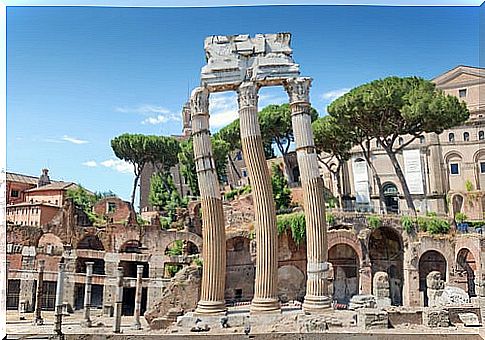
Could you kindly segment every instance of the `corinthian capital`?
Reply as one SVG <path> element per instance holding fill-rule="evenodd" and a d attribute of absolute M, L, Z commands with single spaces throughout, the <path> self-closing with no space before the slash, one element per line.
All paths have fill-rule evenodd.
<path fill-rule="evenodd" d="M 243 82 L 239 87 L 237 91 L 238 93 L 238 98 L 239 108 L 245 107 L 248 106 L 257 106 L 258 94 L 258 89 L 257 85 L 251 82 Z"/>
<path fill-rule="evenodd" d="M 290 103 L 299 102 L 309 102 L 309 92 L 311 85 L 312 78 L 307 77 L 300 77 L 296 78 L 291 78 L 285 81 L 284 85 L 290 99 Z"/>
<path fill-rule="evenodd" d="M 209 91 L 204 87 L 197 87 L 192 91 L 191 96 L 190 102 L 191 112 L 194 113 L 208 113 L 209 109 Z"/>

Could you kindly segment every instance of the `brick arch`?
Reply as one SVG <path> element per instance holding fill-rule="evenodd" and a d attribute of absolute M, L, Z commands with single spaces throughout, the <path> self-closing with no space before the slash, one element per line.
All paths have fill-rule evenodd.
<path fill-rule="evenodd" d="M 162 238 L 163 241 L 160 246 L 161 251 L 164 252 L 168 245 L 172 243 L 177 240 L 189 241 L 196 245 L 199 251 L 199 253 L 203 253 L 202 252 L 203 241 L 201 237 L 196 234 L 190 232 L 182 231 L 167 231 L 165 237 Z"/>
<path fill-rule="evenodd" d="M 477 242 L 470 242 L 473 240 L 470 238 L 457 238 L 456 241 L 454 258 L 456 259 L 459 253 L 462 249 L 466 249 L 470 251 L 474 258 L 477 262 L 481 259 L 480 254 L 481 254 L 479 241 L 477 238 Z"/>
<path fill-rule="evenodd" d="M 344 244 L 349 246 L 356 252 L 360 264 L 363 259 L 363 253 L 360 242 L 357 237 L 353 232 L 345 230 L 337 230 L 335 231 L 331 231 L 327 233 L 328 243 L 328 249 L 330 249 L 334 246 L 340 244 Z"/>
<path fill-rule="evenodd" d="M 37 245 L 38 247 L 49 244 L 59 246 L 63 246 L 64 243 L 61 238 L 56 235 L 52 233 L 44 233 L 39 239 L 37 243 Z"/>

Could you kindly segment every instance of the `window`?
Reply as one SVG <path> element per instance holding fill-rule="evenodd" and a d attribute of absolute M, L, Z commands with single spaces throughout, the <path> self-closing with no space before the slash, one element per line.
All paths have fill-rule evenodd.
<path fill-rule="evenodd" d="M 454 133 L 449 133 L 448 136 L 449 142 L 453 142 L 455 141 L 455 137 Z"/>
<path fill-rule="evenodd" d="M 485 162 L 480 162 L 480 172 L 481 174 L 485 174 Z"/>
<path fill-rule="evenodd" d="M 425 137 L 424 136 L 420 136 L 419 138 L 420 144 L 425 144 Z"/>
<path fill-rule="evenodd" d="M 380 141 L 378 140 L 376 140 L 376 148 L 380 148 Z"/>
<path fill-rule="evenodd" d="M 478 139 L 480 140 L 484 140 L 485 138 L 485 133 L 482 129 L 481 131 L 479 131 L 478 135 Z"/>
<path fill-rule="evenodd" d="M 11 190 L 11 195 L 9 196 L 14 197 L 19 197 L 19 191 L 17 190 Z"/>
<path fill-rule="evenodd" d="M 236 155 L 236 160 L 237 160 L 239 161 L 243 159 L 242 154 L 241 150 L 240 152 L 239 150 Z"/>
<path fill-rule="evenodd" d="M 401 137 L 399 137 L 398 142 L 399 145 L 402 145 L 403 143 L 403 138 Z"/>
<path fill-rule="evenodd" d="M 458 175 L 459 173 L 459 164 L 457 163 L 450 163 L 450 174 L 454 175 Z"/>
<path fill-rule="evenodd" d="M 464 132 L 463 135 L 463 137 L 464 141 L 468 141 L 470 140 L 470 136 L 468 132 Z"/>
<path fill-rule="evenodd" d="M 107 211 L 108 213 L 112 213 L 116 211 L 116 203 L 114 202 L 107 202 Z"/>
<path fill-rule="evenodd" d="M 467 94 L 467 89 L 460 89 L 459 92 L 459 98 L 465 98 Z"/>
<path fill-rule="evenodd" d="M 247 177 L 247 173 L 246 169 L 242 169 L 242 175 L 243 177 Z"/>
<path fill-rule="evenodd" d="M 58 205 L 58 200 L 55 200 L 55 204 Z"/>

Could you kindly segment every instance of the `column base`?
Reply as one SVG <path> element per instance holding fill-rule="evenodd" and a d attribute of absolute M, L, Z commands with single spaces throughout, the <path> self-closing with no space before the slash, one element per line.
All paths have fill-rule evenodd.
<path fill-rule="evenodd" d="M 305 313 L 308 313 L 315 314 L 328 312 L 331 308 L 332 306 L 330 297 L 326 296 L 310 296 L 306 295 L 304 299 L 304 304 L 303 302 L 302 308 Z"/>
<path fill-rule="evenodd" d="M 92 327 L 92 321 L 90 320 L 86 320 L 86 319 L 82 321 L 81 324 L 83 327 L 87 327 L 88 328 Z"/>
<path fill-rule="evenodd" d="M 281 313 L 281 307 L 278 299 L 274 298 L 256 298 L 252 300 L 250 308 L 250 313 L 253 314 L 276 313 Z"/>
<path fill-rule="evenodd" d="M 223 315 L 227 314 L 227 309 L 224 301 L 202 301 L 202 300 L 198 302 L 197 307 L 195 311 L 195 315 Z"/>
<path fill-rule="evenodd" d="M 141 330 L 142 328 L 141 323 L 137 322 L 136 322 L 132 324 L 131 328 L 135 330 Z"/>

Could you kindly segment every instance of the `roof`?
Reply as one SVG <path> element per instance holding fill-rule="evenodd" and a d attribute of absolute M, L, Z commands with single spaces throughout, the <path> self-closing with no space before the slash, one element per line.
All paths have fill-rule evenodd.
<path fill-rule="evenodd" d="M 23 207 L 30 206 L 43 206 L 57 208 L 61 209 L 60 208 L 58 205 L 50 204 L 52 203 L 40 202 L 31 202 L 33 203 L 27 202 L 21 202 L 23 203 L 11 204 L 7 205 L 7 208 Z"/>
<path fill-rule="evenodd" d="M 459 65 L 443 73 L 432 79 L 432 80 L 436 85 L 440 85 L 446 83 L 451 80 L 459 76 L 460 75 L 464 74 L 477 77 L 477 78 L 485 76 L 485 68 L 476 67 L 463 65 Z"/>
<path fill-rule="evenodd" d="M 38 179 L 38 177 L 20 174 L 10 172 L 6 172 L 6 179 L 7 181 L 24 183 L 29 184 L 37 185 Z"/>
<path fill-rule="evenodd" d="M 28 192 L 32 192 L 50 190 L 66 190 L 70 188 L 71 187 L 77 187 L 77 184 L 72 182 L 66 182 L 58 181 L 60 182 L 55 182 L 39 187 L 33 188 L 25 191 Z"/>

